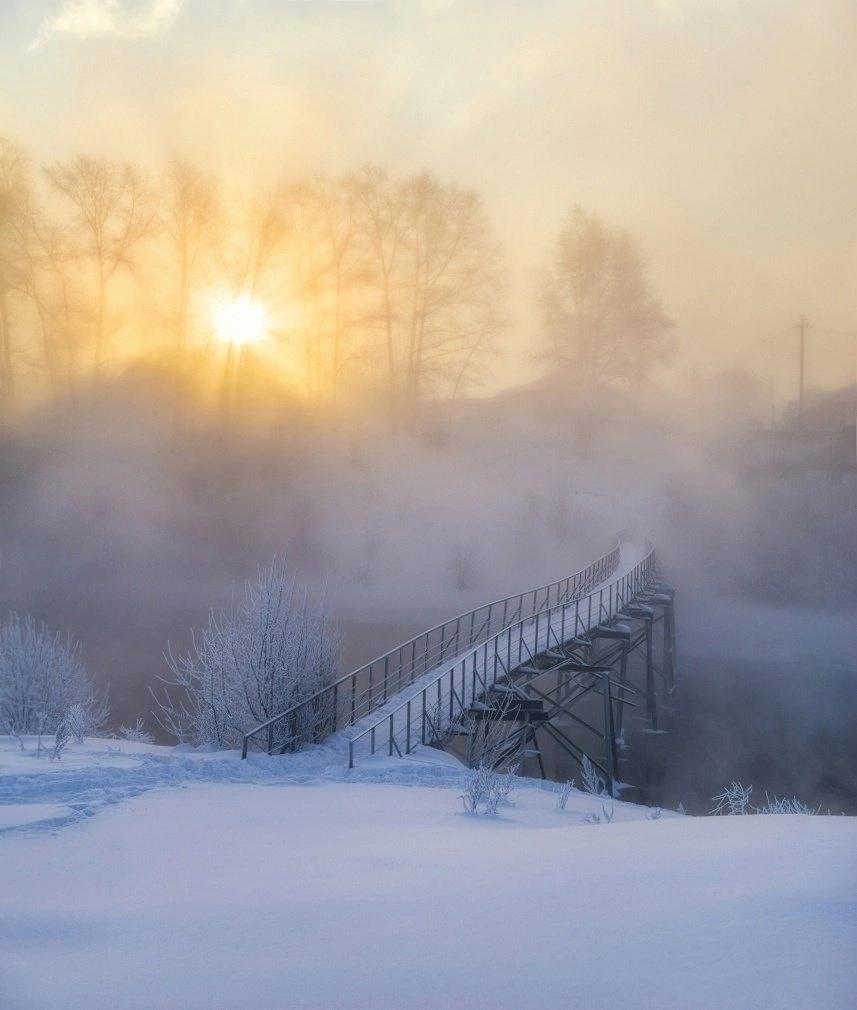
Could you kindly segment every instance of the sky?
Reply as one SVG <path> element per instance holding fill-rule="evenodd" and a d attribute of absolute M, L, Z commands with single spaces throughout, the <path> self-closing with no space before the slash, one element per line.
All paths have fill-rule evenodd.
<path fill-rule="evenodd" d="M 372 161 L 402 173 L 426 169 L 481 192 L 506 250 L 513 282 L 512 327 L 494 381 L 501 383 L 526 375 L 539 319 L 534 304 L 537 279 L 567 209 L 577 202 L 634 233 L 647 255 L 653 284 L 675 322 L 680 351 L 671 373 L 677 377 L 741 367 L 772 386 L 780 400 L 795 395 L 798 317 L 809 317 L 808 383 L 839 386 L 854 379 L 857 320 L 857 60 L 857 6 L 839 0 L 335 0 L 0 0 L 0 131 L 27 145 L 38 159 L 50 160 L 84 151 L 137 161 L 155 170 L 172 154 L 197 158 L 242 188 L 305 171 L 337 172 Z"/>

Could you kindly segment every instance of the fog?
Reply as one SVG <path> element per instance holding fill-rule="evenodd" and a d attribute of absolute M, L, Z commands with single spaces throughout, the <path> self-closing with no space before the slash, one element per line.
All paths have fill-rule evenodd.
<path fill-rule="evenodd" d="M 710 413 L 623 393 L 589 402 L 561 396 L 562 387 L 541 383 L 492 398 L 428 402 L 405 431 L 366 409 L 323 412 L 292 409 L 245 426 L 224 440 L 218 416 L 188 411 L 188 391 L 159 371 L 138 369 L 20 422 L 5 438 L 3 453 L 1 605 L 40 617 L 80 638 L 89 667 L 111 691 L 114 725 L 151 712 L 150 689 L 165 672 L 162 652 L 168 640 L 182 648 L 213 606 L 226 605 L 235 586 L 275 553 L 285 554 L 308 584 L 322 588 L 345 634 L 343 667 L 357 665 L 431 624 L 491 599 L 564 576 L 607 548 L 617 530 L 654 540 L 667 575 L 678 588 L 680 683 L 669 742 L 684 759 L 663 766 L 660 752 L 652 757 L 660 801 L 699 803 L 700 777 L 743 775 L 773 789 L 804 788 L 829 804 L 850 806 L 854 783 L 848 756 L 853 727 L 857 530 L 853 507 L 857 478 L 849 453 L 831 454 L 828 434 L 809 439 L 817 458 L 790 460 L 795 447 L 808 444 L 781 430 L 762 434 L 735 418 L 728 434 L 721 430 L 715 397 Z M 818 736 L 832 741 L 818 754 Z"/>
<path fill-rule="evenodd" d="M 701 808 L 710 789 L 733 777 L 854 811 L 857 523 L 855 338 L 857 21 L 848 3 L 641 1 L 627 4 L 473 2 L 279 3 L 20 3 L 0 12 L 0 133 L 10 138 L 1 187 L 0 287 L 5 303 L 0 364 L 0 610 L 32 614 L 79 640 L 89 669 L 111 693 L 114 726 L 149 714 L 168 641 L 179 648 L 260 564 L 284 555 L 343 626 L 345 670 L 438 621 L 489 600 L 564 577 L 605 551 L 618 531 L 651 540 L 677 593 L 680 682 L 669 739 L 647 758 L 651 797 Z M 145 222 L 115 250 L 95 250 L 68 194 L 78 154 L 103 167 Z M 216 298 L 253 297 L 267 332 L 223 339 Z M 611 281 L 599 316 L 568 282 L 571 262 Z M 798 320 L 807 317 L 803 403 L 799 405 Z"/>
<path fill-rule="evenodd" d="M 855 206 L 857 73 L 853 58 L 857 27 L 853 5 L 844 0 L 768 0 L 750 5 L 730 0 L 635 0 L 617 5 L 546 0 L 380 0 L 366 3 L 185 0 L 79 4 L 69 0 L 12 0 L 0 15 L 0 124 L 44 161 L 82 152 L 137 162 L 157 172 L 174 155 L 198 161 L 242 190 L 313 170 L 338 173 L 370 161 L 403 175 L 425 169 L 482 193 L 512 264 L 514 320 L 508 351 L 494 368 L 498 386 L 535 367 L 526 352 L 536 330 L 530 309 L 536 272 L 555 233 L 557 216 L 575 201 L 600 212 L 641 238 L 658 289 L 680 326 L 683 346 L 671 365 L 679 382 L 692 372 L 744 367 L 773 383 L 780 404 L 796 395 L 794 324 L 802 313 L 831 332 L 813 346 L 808 366 L 816 382 L 838 386 L 854 377 Z M 125 11 L 86 19 L 82 9 Z"/>

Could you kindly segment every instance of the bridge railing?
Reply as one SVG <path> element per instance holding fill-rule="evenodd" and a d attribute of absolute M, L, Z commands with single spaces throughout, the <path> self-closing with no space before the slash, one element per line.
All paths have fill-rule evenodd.
<path fill-rule="evenodd" d="M 483 605 L 434 627 L 342 677 L 314 694 L 257 726 L 243 736 L 242 758 L 252 746 L 271 753 L 284 753 L 308 743 L 319 742 L 337 730 L 353 725 L 430 671 L 481 642 L 487 641 L 505 628 L 553 606 L 574 601 L 610 577 L 619 565 L 620 542 L 618 538 L 610 550 L 585 568 L 558 581 Z"/>
<path fill-rule="evenodd" d="M 654 575 L 656 566 L 654 549 L 649 544 L 644 558 L 623 576 L 583 597 L 551 606 L 510 625 L 457 659 L 455 663 L 422 685 L 420 689 L 393 708 L 387 708 L 374 723 L 364 728 L 349 741 L 349 767 L 353 767 L 356 755 L 362 751 L 368 756 L 378 753 L 402 756 L 411 752 L 416 745 L 440 741 L 467 709 L 493 686 L 522 664 L 552 647 L 558 647 L 578 635 L 584 635 L 602 623 L 610 620 L 642 590 Z"/>

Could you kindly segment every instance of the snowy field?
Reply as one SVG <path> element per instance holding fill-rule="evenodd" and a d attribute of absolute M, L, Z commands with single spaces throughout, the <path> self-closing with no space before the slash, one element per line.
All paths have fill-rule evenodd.
<path fill-rule="evenodd" d="M 852 1008 L 857 981 L 857 819 L 840 817 L 658 817 L 641 807 L 615 802 L 613 823 L 586 824 L 584 814 L 603 814 L 601 801 L 575 792 L 562 812 L 552 791 L 524 781 L 496 820 L 465 816 L 459 799 L 461 768 L 445 756 L 367 761 L 350 775 L 340 764 L 325 769 L 324 755 L 239 761 L 234 754 L 202 755 L 113 740 L 74 746 L 54 764 L 0 737 L 0 1006 L 4 1010 L 130 1008 L 258 1008 L 262 1010 L 397 1008 L 546 1008 Z"/>

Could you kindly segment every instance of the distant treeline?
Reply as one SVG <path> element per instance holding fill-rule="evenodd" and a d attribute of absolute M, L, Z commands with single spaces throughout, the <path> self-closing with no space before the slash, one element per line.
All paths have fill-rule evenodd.
<path fill-rule="evenodd" d="M 215 177 L 195 165 L 173 160 L 156 180 L 129 164 L 84 156 L 38 168 L 15 143 L 0 139 L 0 400 L 8 411 L 22 387 L 39 386 L 58 394 L 85 378 L 96 378 L 139 355 L 168 355 L 186 372 L 204 370 L 224 348 L 212 340 L 212 300 L 227 297 L 251 299 L 265 310 L 269 325 L 269 351 L 290 386 L 312 400 L 337 399 L 367 390 L 397 404 L 411 404 L 428 395 L 456 396 L 483 377 L 507 323 L 506 278 L 502 254 L 479 194 L 422 174 L 398 179 L 373 166 L 336 178 L 322 176 L 286 181 L 263 192 L 228 193 Z M 667 352 L 669 321 L 647 287 L 642 256 L 629 236 L 605 226 L 597 216 L 576 208 L 558 229 L 559 239 L 539 296 L 543 338 L 533 350 L 552 366 L 571 369 L 580 383 L 633 382 Z"/>

